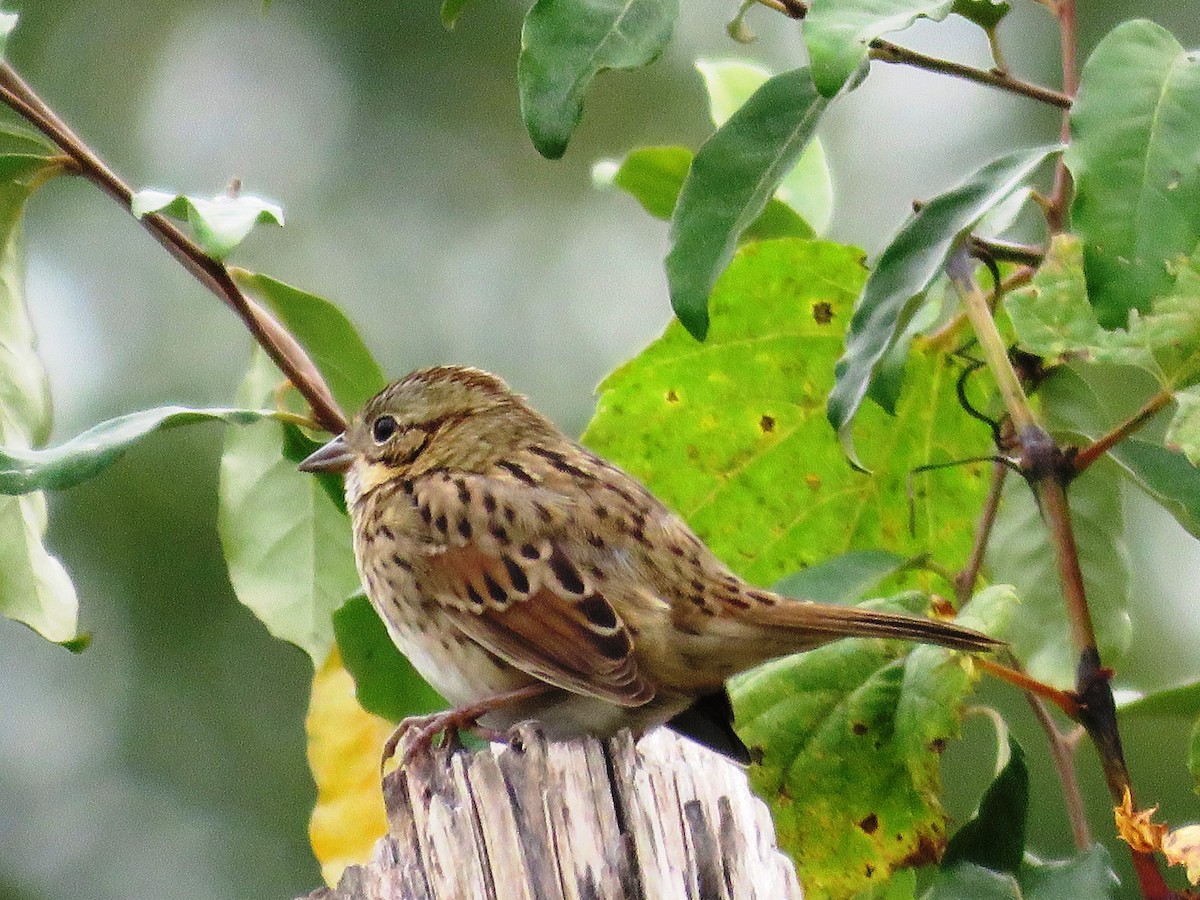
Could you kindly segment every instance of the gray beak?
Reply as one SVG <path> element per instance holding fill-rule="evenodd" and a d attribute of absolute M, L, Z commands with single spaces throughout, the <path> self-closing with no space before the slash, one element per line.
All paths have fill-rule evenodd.
<path fill-rule="evenodd" d="M 301 462 L 298 466 L 300 471 L 315 473 L 324 472 L 345 473 L 354 459 L 343 434 L 334 438 Z"/>

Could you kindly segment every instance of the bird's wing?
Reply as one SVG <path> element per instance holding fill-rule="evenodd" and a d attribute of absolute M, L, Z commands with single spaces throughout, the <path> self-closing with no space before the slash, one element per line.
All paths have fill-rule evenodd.
<path fill-rule="evenodd" d="M 572 532 L 570 500 L 556 492 L 501 476 L 440 472 L 423 475 L 414 481 L 412 497 L 427 531 L 424 586 L 466 635 L 520 670 L 556 686 L 630 707 L 644 704 L 654 697 L 654 687 L 639 673 L 628 628 L 604 594 L 599 573 L 582 571 L 567 552 Z"/>

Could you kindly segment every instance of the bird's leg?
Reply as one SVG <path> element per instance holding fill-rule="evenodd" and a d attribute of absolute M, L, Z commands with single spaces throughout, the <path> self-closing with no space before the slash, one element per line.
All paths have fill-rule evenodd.
<path fill-rule="evenodd" d="M 470 729 L 489 741 L 503 739 L 502 733 L 489 729 L 479 728 L 478 719 L 497 709 L 542 695 L 551 689 L 551 685 L 540 681 L 515 689 L 490 696 L 478 701 L 428 715 L 408 717 L 400 723 L 384 745 L 380 766 L 381 772 L 402 742 L 405 746 L 399 765 L 407 765 L 419 751 L 429 749 L 438 733 L 445 732 L 447 744 L 457 739 L 459 730 Z"/>

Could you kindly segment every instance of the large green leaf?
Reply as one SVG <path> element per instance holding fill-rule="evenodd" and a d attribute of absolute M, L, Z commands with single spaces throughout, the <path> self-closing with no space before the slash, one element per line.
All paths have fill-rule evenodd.
<path fill-rule="evenodd" d="M 909 558 L 929 553 L 950 571 L 961 565 L 969 552 L 973 518 L 985 493 L 991 466 L 982 462 L 914 475 L 914 522 L 906 498 L 907 473 L 917 465 L 975 457 L 988 451 L 990 434 L 963 415 L 954 395 L 955 375 L 943 357 L 919 355 L 912 360 L 910 383 L 893 420 L 875 407 L 865 411 L 859 426 L 869 460 L 881 470 L 875 477 L 851 470 L 824 420 L 822 400 L 831 385 L 833 363 L 842 347 L 842 329 L 863 278 L 860 250 L 825 242 L 793 239 L 755 243 L 743 247 L 714 290 L 711 334 L 700 346 L 675 322 L 635 359 L 618 368 L 601 385 L 597 411 L 584 436 L 585 442 L 634 473 L 692 525 L 721 558 L 751 580 L 765 584 L 852 549 L 884 548 Z"/>
<path fill-rule="evenodd" d="M 731 686 L 739 733 L 749 746 L 762 750 L 762 763 L 751 770 L 752 784 L 770 803 L 780 844 L 794 856 L 808 898 L 847 898 L 870 885 L 885 881 L 893 870 L 934 860 L 946 843 L 946 819 L 939 802 L 941 748 L 958 734 L 963 705 L 978 676 L 970 659 L 941 648 L 878 640 L 844 640 L 795 656 L 775 661 L 735 679 Z M 1008 588 L 989 588 L 963 609 L 962 621 L 989 631 L 1002 630 L 1016 602 Z M 927 599 L 916 593 L 889 602 L 873 601 L 869 606 L 921 612 Z"/>
<path fill-rule="evenodd" d="M 709 321 L 708 301 L 715 282 L 732 257 L 741 235 L 759 216 L 784 177 L 794 168 L 827 103 L 816 91 L 805 67 L 769 79 L 699 149 L 684 183 L 672 217 L 671 248 L 665 260 L 672 305 L 681 322 L 697 340 L 705 339 Z"/>
<path fill-rule="evenodd" d="M 251 195 L 221 195 L 211 198 L 202 198 L 150 189 L 134 193 L 131 204 L 131 212 L 138 217 L 156 213 L 188 222 L 195 240 L 205 253 L 217 260 L 222 260 L 246 238 L 257 224 L 283 225 L 283 210 L 278 205 Z"/>
<path fill-rule="evenodd" d="M 51 403 L 45 372 L 36 351 L 36 340 L 24 301 L 20 217 L 26 200 L 36 184 L 53 171 L 45 158 L 34 155 L 0 155 L 0 444 L 18 453 L 43 444 L 50 433 Z M 0 615 L 25 623 L 51 641 L 71 642 L 78 636 L 78 599 L 71 580 L 58 559 L 49 553 L 42 542 L 48 525 L 45 497 L 40 492 L 17 497 L 0 497 Z M 11 28 L 13 21 L 1 24 Z"/>
<path fill-rule="evenodd" d="M 794 167 L 784 176 L 775 192 L 775 197 L 795 209 L 818 235 L 823 233 L 828 226 L 832 214 L 833 198 L 831 177 L 820 138 L 812 137 Z M 720 127 L 771 77 L 770 70 L 737 60 L 698 60 L 695 66 L 703 77 L 709 97 L 710 115 L 715 126 Z"/>
<path fill-rule="evenodd" d="M 1084 241 L 1085 265 L 1090 296 L 1101 324 L 1110 327 L 1125 325 L 1129 310 L 1149 310 L 1151 300 L 1171 287 L 1168 265 L 1179 255 L 1191 254 L 1200 240 L 1200 148 L 1200 58 L 1184 49 L 1169 32 L 1154 23 L 1141 20 L 1119 24 L 1096 47 L 1083 69 L 1078 94 L 1071 111 L 1072 141 L 1065 156 L 1076 183 L 1071 222 Z"/>
<path fill-rule="evenodd" d="M 1012 152 L 982 167 L 959 186 L 925 204 L 905 223 L 883 252 L 864 287 L 848 329 L 845 353 L 836 365 L 837 380 L 828 400 L 828 419 L 841 436 L 851 458 L 857 460 L 849 428 L 886 354 L 897 343 L 918 306 L 921 295 L 941 272 L 962 235 L 1018 187 L 1056 148 L 1042 148 Z"/>
<path fill-rule="evenodd" d="M 231 273 L 239 287 L 266 304 L 309 353 L 339 404 L 352 413 L 385 385 L 385 376 L 352 324 L 342 311 L 327 299 L 301 290 L 267 276 L 234 268 Z"/>
<path fill-rule="evenodd" d="M 584 96 L 595 76 L 603 70 L 641 68 L 656 59 L 669 41 L 678 13 L 678 0 L 537 0 L 524 18 L 518 67 L 518 80 L 522 116 L 536 149 L 546 158 L 561 158 L 582 114 Z"/>
<path fill-rule="evenodd" d="M 53 448 L 40 450 L 0 446 L 0 494 L 13 495 L 42 490 L 63 490 L 93 477 L 112 464 L 134 444 L 151 433 L 197 422 L 214 421 L 243 425 L 278 415 L 270 410 L 222 409 L 197 409 L 169 406 L 136 412 L 106 421 Z"/>
<path fill-rule="evenodd" d="M 333 642 L 331 615 L 359 586 L 347 518 L 325 491 L 318 480 L 297 470 L 294 461 L 284 456 L 283 424 L 267 420 L 228 432 L 220 468 L 218 527 L 231 581 L 238 598 L 254 612 L 272 634 L 306 649 L 317 667 L 323 663 Z M 270 403 L 282 376 L 261 350 L 255 349 L 247 376 L 236 394 L 238 403 L 250 408 Z"/>
<path fill-rule="evenodd" d="M 825 97 L 834 97 L 866 61 L 871 41 L 884 34 L 908 28 L 919 16 L 939 20 L 949 14 L 954 4 L 953 0 L 814 0 L 804 21 L 803 30 L 816 85 Z"/>

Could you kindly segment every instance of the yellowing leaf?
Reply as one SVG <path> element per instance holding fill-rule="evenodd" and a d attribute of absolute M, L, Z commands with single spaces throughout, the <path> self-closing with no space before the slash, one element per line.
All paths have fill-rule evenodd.
<path fill-rule="evenodd" d="M 314 678 L 306 726 L 309 764 L 317 787 L 317 800 L 310 822 L 310 840 L 326 881 L 331 886 L 335 885 L 346 866 L 367 861 L 375 843 L 387 830 L 379 770 L 379 762 L 382 746 L 394 729 L 393 723 L 364 711 L 356 700 L 353 680 L 343 667 L 336 645 Z"/>

